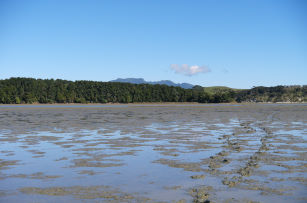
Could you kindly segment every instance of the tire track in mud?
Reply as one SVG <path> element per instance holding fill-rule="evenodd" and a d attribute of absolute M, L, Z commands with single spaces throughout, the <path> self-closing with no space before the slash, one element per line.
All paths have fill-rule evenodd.
<path fill-rule="evenodd" d="M 216 176 L 225 176 L 221 182 L 229 187 L 233 187 L 239 184 L 244 181 L 244 177 L 251 176 L 255 168 L 259 168 L 259 162 L 261 158 L 269 149 L 267 143 L 267 139 L 272 138 L 273 132 L 267 127 L 263 127 L 263 124 L 256 124 L 257 126 L 252 126 L 253 122 L 249 121 L 240 122 L 240 128 L 235 130 L 232 134 L 224 135 L 217 139 L 223 140 L 226 145 L 223 147 L 224 149 L 215 155 L 211 156 L 208 165 L 208 171 L 211 175 Z M 261 139 L 257 139 L 260 143 L 251 155 L 246 163 L 238 169 L 234 170 L 223 171 L 219 169 L 226 166 L 231 163 L 232 159 L 228 157 L 233 153 L 239 153 L 242 151 L 246 150 L 246 147 L 242 146 L 245 142 L 244 138 L 255 135 Z M 211 190 L 207 188 L 211 186 L 204 187 L 204 186 L 197 189 L 192 189 L 193 192 L 194 202 L 210 202 L 209 198 Z M 230 178 L 226 176 L 234 173 L 238 174 Z M 233 161 L 237 161 L 235 158 Z M 247 147 L 249 147 L 248 144 L 247 142 Z"/>
<path fill-rule="evenodd" d="M 240 145 L 240 139 L 237 134 L 234 132 L 231 134 L 227 134 L 222 136 L 217 139 L 222 140 L 225 145 L 224 144 L 222 151 L 221 151 L 214 155 L 209 158 L 209 162 L 208 160 L 204 160 L 203 163 L 204 164 L 208 165 L 208 169 L 206 171 L 210 173 L 212 176 L 229 175 L 233 173 L 232 171 L 223 171 L 219 169 L 223 167 L 224 167 L 231 163 L 231 159 L 228 156 L 235 152 L 237 153 L 240 152 L 245 149 L 241 146 Z M 210 196 L 216 194 L 212 194 L 211 191 L 213 191 L 211 186 L 202 186 L 200 187 L 191 189 L 190 193 L 193 197 L 194 198 L 193 202 L 211 202 L 210 200 Z M 245 133 L 250 133 L 255 131 L 249 127 L 247 131 L 246 129 L 247 127 L 244 128 L 239 130 Z M 236 179 L 238 178 L 234 177 L 232 178 Z"/>
<path fill-rule="evenodd" d="M 236 133 L 235 132 L 230 135 L 224 135 L 221 137 L 217 139 L 222 140 L 224 140 L 224 144 L 227 144 L 223 147 L 226 149 L 224 149 L 215 155 L 210 157 L 209 166 L 208 164 L 209 170 L 209 172 L 212 174 L 222 174 L 221 171 L 218 171 L 218 168 L 220 168 L 230 163 L 231 162 L 230 158 L 227 158 L 231 153 L 236 152 L 240 152 L 245 149 L 241 146 L 240 145 L 240 140 Z M 248 132 L 250 132 L 253 130 L 249 129 L 248 128 Z M 236 138 L 234 139 L 230 139 L 234 137 Z"/>
<path fill-rule="evenodd" d="M 242 182 L 244 177 L 247 177 L 252 175 L 254 171 L 254 169 L 259 167 L 259 163 L 261 159 L 269 149 L 267 142 L 268 138 L 272 138 L 273 133 L 272 132 L 268 127 L 261 127 L 261 125 L 256 127 L 252 127 L 250 122 L 239 123 L 244 129 L 248 129 L 247 133 L 248 132 L 259 133 L 264 134 L 262 137 L 260 134 L 260 145 L 256 151 L 251 155 L 245 165 L 238 169 L 237 172 L 238 175 L 231 178 L 225 177 L 222 182 L 224 185 L 228 185 L 229 187 L 233 187 L 241 183 Z M 259 131 L 257 129 L 258 127 Z M 261 131 L 263 132 L 258 132 Z"/>

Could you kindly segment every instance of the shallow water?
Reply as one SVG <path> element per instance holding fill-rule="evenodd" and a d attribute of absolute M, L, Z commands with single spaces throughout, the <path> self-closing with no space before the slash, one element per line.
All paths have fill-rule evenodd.
<path fill-rule="evenodd" d="M 265 202 L 307 202 L 307 150 L 306 105 L 288 104 L 257 105 L 82 105 L 30 105 L 18 106 L 10 105 L 0 106 L 0 202 L 68 202 L 72 201 L 79 202 L 162 202 L 183 201 L 244 202 L 252 201 Z"/>

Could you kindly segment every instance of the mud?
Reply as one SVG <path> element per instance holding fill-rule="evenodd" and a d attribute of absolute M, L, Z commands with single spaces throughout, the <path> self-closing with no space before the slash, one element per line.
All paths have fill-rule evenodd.
<path fill-rule="evenodd" d="M 79 186 L 75 186 L 73 187 L 55 187 L 45 188 L 29 187 L 19 188 L 20 192 L 28 194 L 38 194 L 42 195 L 59 196 L 71 195 L 77 198 L 84 199 L 96 199 L 109 200 L 126 201 L 130 200 L 135 199 L 134 197 L 128 194 L 123 193 L 117 190 L 112 189 L 107 186 L 93 186 L 85 187 Z"/>
<path fill-rule="evenodd" d="M 190 194 L 194 197 L 193 202 L 198 203 L 210 203 L 209 196 L 210 198 L 210 194 L 209 193 L 212 189 L 212 187 L 210 186 L 204 186 L 197 188 L 193 188 L 190 192 Z"/>
<path fill-rule="evenodd" d="M 252 105 L 111 105 L 33 106 L 0 106 L 0 202 L 55 202 L 102 202 L 251 202 L 306 202 L 307 178 L 307 106 L 294 104 L 285 105 L 271 104 Z"/>

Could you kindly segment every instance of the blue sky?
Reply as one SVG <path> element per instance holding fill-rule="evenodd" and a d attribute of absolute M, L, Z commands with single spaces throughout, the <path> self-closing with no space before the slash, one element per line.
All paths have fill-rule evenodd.
<path fill-rule="evenodd" d="M 19 77 L 50 78 L 57 78 L 71 80 L 86 80 L 107 81 L 119 78 L 140 77 L 150 81 L 163 80 L 167 79 L 176 82 L 186 82 L 206 86 L 222 85 L 238 88 L 248 88 L 261 85 L 265 86 L 303 84 L 307 84 L 307 1 L 301 0 L 223 0 L 202 0 L 198 1 L 164 0 L 141 1 L 127 0 L 110 0 L 106 1 L 98 0 L 44 0 L 40 1 L 20 0 L 0 0 L 0 78 Z"/>

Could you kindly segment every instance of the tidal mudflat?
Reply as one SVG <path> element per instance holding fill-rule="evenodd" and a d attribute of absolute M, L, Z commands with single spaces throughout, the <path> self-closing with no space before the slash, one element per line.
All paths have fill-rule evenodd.
<path fill-rule="evenodd" d="M 249 105 L 85 105 L 74 105 L 0 106 L 0 202 L 163 202 L 307 202 L 307 106 L 303 104 L 251 104 Z"/>

